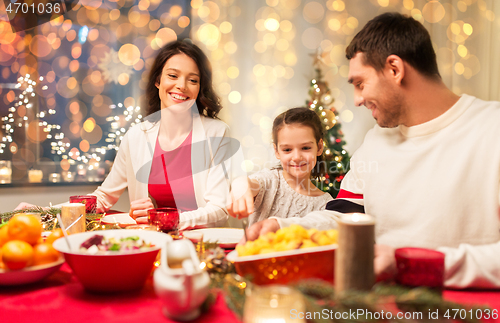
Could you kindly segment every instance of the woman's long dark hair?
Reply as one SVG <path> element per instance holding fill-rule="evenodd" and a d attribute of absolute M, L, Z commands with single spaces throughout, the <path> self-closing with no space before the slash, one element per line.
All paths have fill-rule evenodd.
<path fill-rule="evenodd" d="M 200 114 L 214 119 L 222 108 L 220 100 L 213 88 L 212 81 L 212 72 L 210 63 L 207 57 L 199 47 L 189 42 L 178 40 L 169 43 L 160 50 L 154 62 L 150 72 L 149 79 L 146 91 L 146 101 L 145 115 L 148 116 L 160 110 L 161 108 L 161 102 L 159 96 L 159 90 L 156 85 L 160 82 L 161 77 L 164 66 L 168 60 L 174 55 L 182 53 L 194 60 L 200 72 L 200 89 L 196 101 L 197 109 Z"/>
<path fill-rule="evenodd" d="M 296 124 L 312 128 L 317 145 L 324 136 L 324 133 L 322 125 L 318 115 L 311 109 L 303 107 L 299 107 L 297 108 L 293 108 L 286 111 L 276 117 L 273 123 L 272 132 L 273 141 L 277 148 L 278 145 L 278 132 L 286 125 L 291 125 Z M 311 173 L 311 177 L 317 178 L 325 175 L 327 169 L 323 153 L 317 157 L 316 164 Z"/>

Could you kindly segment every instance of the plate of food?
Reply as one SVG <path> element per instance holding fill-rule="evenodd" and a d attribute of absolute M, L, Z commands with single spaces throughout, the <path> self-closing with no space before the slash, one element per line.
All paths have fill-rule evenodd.
<path fill-rule="evenodd" d="M 225 249 L 235 248 L 238 243 L 244 235 L 243 229 L 231 228 L 209 228 L 205 229 L 199 229 L 187 231 L 183 231 L 183 236 L 192 241 L 196 243 L 200 241 L 202 236 L 204 242 L 214 243 L 218 243 L 221 248 L 227 248 Z"/>
<path fill-rule="evenodd" d="M 115 213 L 117 214 L 113 214 L 107 215 L 101 218 L 101 223 L 106 224 L 113 225 L 111 224 L 116 224 L 121 227 L 126 227 L 131 225 L 135 225 L 137 224 L 136 220 L 131 217 L 130 217 L 129 213 Z"/>
<path fill-rule="evenodd" d="M 42 280 L 58 270 L 62 265 L 65 261 L 62 256 L 58 261 L 50 263 L 37 266 L 25 267 L 27 268 L 16 270 L 0 269 L 0 285 L 7 286 L 11 286 L 27 284 L 36 282 Z"/>
<path fill-rule="evenodd" d="M 227 259 L 234 264 L 237 272 L 240 276 L 253 276 L 253 283 L 258 285 L 275 284 L 286 284 L 304 279 L 313 278 L 333 282 L 334 276 L 334 256 L 337 246 L 338 230 L 326 230 L 322 231 L 314 229 L 307 230 L 297 224 L 286 228 L 282 228 L 275 233 L 269 233 L 260 237 L 256 240 L 237 246 L 235 250 L 227 255 Z"/>

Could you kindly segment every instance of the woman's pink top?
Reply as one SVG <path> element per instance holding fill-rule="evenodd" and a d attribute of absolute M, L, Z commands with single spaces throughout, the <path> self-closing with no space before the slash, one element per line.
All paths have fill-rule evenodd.
<path fill-rule="evenodd" d="M 191 164 L 191 148 L 192 132 L 191 132 L 180 146 L 172 151 L 163 151 L 160 146 L 159 142 L 157 139 L 148 184 L 149 195 L 156 201 L 158 208 L 163 207 L 173 207 L 183 211 L 192 211 L 198 208 L 195 197 Z"/>

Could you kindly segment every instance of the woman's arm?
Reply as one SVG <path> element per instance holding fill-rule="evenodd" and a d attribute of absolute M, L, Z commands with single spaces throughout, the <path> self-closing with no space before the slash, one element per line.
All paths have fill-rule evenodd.
<path fill-rule="evenodd" d="M 101 213 L 109 210 L 117 201 L 127 186 L 127 164 L 130 159 L 130 153 L 128 139 L 128 131 L 123 138 L 109 174 L 107 176 L 103 183 L 91 194 L 97 196 L 97 212 Z"/>

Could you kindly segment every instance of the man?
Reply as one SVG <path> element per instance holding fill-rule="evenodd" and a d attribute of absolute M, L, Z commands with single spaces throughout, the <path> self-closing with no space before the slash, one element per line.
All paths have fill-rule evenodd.
<path fill-rule="evenodd" d="M 375 270 L 379 279 L 390 278 L 395 274 L 394 247 L 419 247 L 436 249 L 445 253 L 445 286 L 457 288 L 500 288 L 500 244 L 499 195 L 500 173 L 500 126 L 500 103 L 483 101 L 468 95 L 457 96 L 444 85 L 438 71 L 435 54 L 429 34 L 421 24 L 413 19 L 396 13 L 386 13 L 374 18 L 356 35 L 345 51 L 350 62 L 349 83 L 354 85 L 355 103 L 371 110 L 378 124 L 367 133 L 363 144 L 352 158 L 350 170 L 344 179 L 337 199 L 328 204 L 327 209 L 336 212 L 365 212 L 374 216 L 376 220 Z M 304 218 L 286 219 L 269 219 L 250 228 L 248 233 L 253 237 L 295 223 L 308 227 L 326 228 L 335 226 L 335 221 L 328 215 L 332 212 L 325 211 L 307 214 Z"/>

